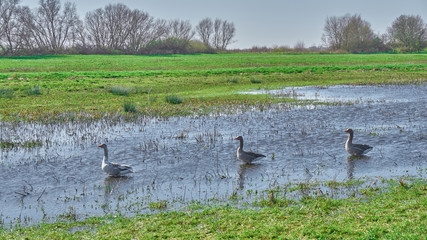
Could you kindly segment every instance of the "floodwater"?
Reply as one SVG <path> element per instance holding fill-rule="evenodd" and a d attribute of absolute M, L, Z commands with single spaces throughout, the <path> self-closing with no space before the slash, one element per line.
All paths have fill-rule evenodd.
<path fill-rule="evenodd" d="M 276 94 L 315 101 L 338 102 L 343 104 L 297 106 L 293 107 L 286 104 L 277 104 L 266 109 L 226 115 L 183 117 L 164 119 L 148 118 L 129 123 L 119 119 L 94 122 L 45 125 L 21 123 L 0 123 L 0 139 L 17 142 L 35 140 L 42 142 L 42 146 L 28 149 L 20 148 L 2 149 L 0 156 L 0 222 L 6 226 L 17 224 L 30 224 L 58 219 L 79 219 L 107 214 L 131 215 L 156 211 L 152 203 L 166 202 L 166 209 L 184 209 L 194 203 L 227 203 L 231 196 L 239 196 L 238 201 L 252 201 L 264 191 L 292 183 L 326 181 L 337 181 L 398 178 L 411 176 L 425 178 L 427 173 L 427 85 L 405 86 L 348 86 L 291 88 L 282 90 L 252 92 L 251 94 Z M 128 177 L 112 178 L 105 175 L 100 168 L 104 150 L 96 146 L 102 143 L 108 144 L 110 161 L 132 165 L 135 172 Z M 375 148 L 364 157 L 358 159 L 350 158 L 344 147 L 348 135 L 343 131 L 352 127 L 355 131 L 355 143 L 369 144 Z M 245 138 L 245 149 L 261 153 L 267 156 L 251 166 L 244 165 L 235 158 L 238 141 L 232 139 L 240 134 Z"/>

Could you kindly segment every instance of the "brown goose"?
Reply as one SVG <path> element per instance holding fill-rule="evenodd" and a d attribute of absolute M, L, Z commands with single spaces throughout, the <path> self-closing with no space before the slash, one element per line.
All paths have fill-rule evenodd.
<path fill-rule="evenodd" d="M 238 140 L 240 141 L 240 145 L 238 149 L 237 150 L 237 158 L 247 164 L 252 164 L 252 162 L 256 159 L 264 157 L 266 157 L 265 155 L 248 151 L 244 151 L 243 148 L 243 137 L 241 136 L 239 136 L 233 139 Z"/>
<path fill-rule="evenodd" d="M 362 144 L 353 144 L 352 142 L 353 138 L 353 134 L 354 134 L 352 129 L 348 129 L 343 132 L 345 132 L 349 133 L 349 136 L 346 142 L 345 147 L 346 151 L 350 154 L 354 156 L 360 156 L 372 150 L 374 148 L 370 146 Z"/>
<path fill-rule="evenodd" d="M 127 165 L 110 162 L 108 160 L 108 151 L 106 143 L 98 146 L 99 147 L 104 149 L 104 155 L 102 163 L 102 170 L 106 173 L 113 177 L 118 177 L 128 173 L 132 173 L 133 172 L 131 167 Z"/>

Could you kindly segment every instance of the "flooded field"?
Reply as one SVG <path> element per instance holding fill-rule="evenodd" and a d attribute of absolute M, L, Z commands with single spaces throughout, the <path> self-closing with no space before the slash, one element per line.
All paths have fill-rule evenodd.
<path fill-rule="evenodd" d="M 165 119 L 140 119 L 131 123 L 118 119 L 98 122 L 45 125 L 21 123 L 0 123 L 1 141 L 35 143 L 32 147 L 19 146 L 2 148 L 0 155 L 0 177 L 3 185 L 0 189 L 0 222 L 6 226 L 18 223 L 26 224 L 58 219 L 76 219 L 107 214 L 120 214 L 129 215 L 154 211 L 160 208 L 173 209 L 184 209 L 193 203 L 225 203 L 230 201 L 249 202 L 267 195 L 269 189 L 290 184 L 356 180 L 366 181 L 368 185 L 382 178 L 386 179 L 406 176 L 427 177 L 427 85 L 410 86 L 337 86 L 325 88 L 308 87 L 269 91 L 253 92 L 249 94 L 275 94 L 316 101 L 331 102 L 343 104 L 295 106 L 279 104 L 270 108 L 231 115 L 180 117 Z M 112 178 L 105 175 L 100 168 L 104 151 L 96 146 L 102 143 L 108 144 L 110 161 L 129 164 L 136 171 L 128 177 Z M 356 130 L 354 142 L 372 145 L 374 149 L 362 158 L 350 158 L 344 147 L 348 135 L 343 131 L 348 128 Z M 261 153 L 267 156 L 253 165 L 244 165 L 235 158 L 238 141 L 232 139 L 240 134 L 245 138 L 245 149 Z M 316 186 L 326 194 L 333 196 L 335 192 L 322 186 Z M 337 195 L 352 194 L 350 190 Z"/>

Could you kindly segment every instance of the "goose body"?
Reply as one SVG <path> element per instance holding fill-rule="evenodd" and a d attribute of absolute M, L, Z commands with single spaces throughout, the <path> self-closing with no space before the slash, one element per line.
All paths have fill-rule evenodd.
<path fill-rule="evenodd" d="M 104 149 L 104 156 L 102 162 L 102 170 L 106 173 L 110 175 L 110 176 L 117 177 L 133 172 L 131 167 L 128 165 L 110 162 L 108 160 L 108 151 L 106 143 L 98 146 L 99 147 Z"/>
<path fill-rule="evenodd" d="M 239 136 L 233 139 L 238 140 L 240 141 L 240 145 L 238 149 L 237 150 L 237 158 L 247 164 L 252 164 L 253 161 L 259 158 L 266 157 L 266 156 L 262 154 L 256 153 L 249 151 L 244 151 L 243 148 L 243 137 L 241 136 Z"/>
<path fill-rule="evenodd" d="M 348 129 L 344 131 L 350 134 L 346 142 L 345 147 L 346 151 L 350 154 L 354 156 L 360 156 L 366 153 L 367 153 L 373 149 L 374 148 L 370 146 L 365 144 L 355 144 L 352 142 L 354 133 L 352 129 Z"/>

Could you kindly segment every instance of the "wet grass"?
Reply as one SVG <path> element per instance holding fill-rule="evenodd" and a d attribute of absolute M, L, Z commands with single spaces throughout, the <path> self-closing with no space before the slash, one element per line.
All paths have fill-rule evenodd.
<path fill-rule="evenodd" d="M 394 54 L 362 55 L 340 54 L 310 54 L 292 55 L 276 53 L 266 54 L 211 54 L 160 56 L 61 56 L 38 58 L 0 58 L 0 118 L 7 121 L 39 121 L 43 122 L 68 121 L 61 113 L 73 113 L 76 119 L 97 119 L 126 114 L 123 108 L 124 102 L 132 102 L 138 106 L 138 114 L 146 116 L 171 116 L 195 114 L 208 114 L 219 109 L 226 110 L 231 106 L 254 105 L 264 108 L 270 104 L 291 101 L 286 98 L 248 95 L 240 96 L 239 92 L 257 89 L 274 89 L 295 86 L 344 84 L 405 84 L 422 83 L 426 81 L 427 60 L 425 54 Z"/>
<path fill-rule="evenodd" d="M 261 208 L 238 208 L 228 205 L 201 205 L 191 206 L 184 211 L 140 215 L 128 218 L 118 215 L 110 215 L 103 217 L 95 217 L 80 221 L 74 220 L 72 208 L 64 218 L 68 221 L 27 227 L 15 227 L 11 229 L 0 229 L 0 237 L 7 239 L 25 238 L 74 239 L 94 239 L 161 238 L 197 239 L 202 238 L 244 238 L 269 239 L 273 238 L 302 239 L 422 239 L 427 229 L 427 189 L 425 180 L 414 179 L 410 180 L 389 181 L 387 187 L 382 187 L 371 194 L 360 197 L 353 197 L 336 199 L 319 195 L 309 195 L 298 201 L 291 201 L 279 195 L 271 195 L 271 191 Z M 163 208 L 163 204 L 153 203 L 153 209 Z"/>
<path fill-rule="evenodd" d="M 39 147 L 43 145 L 42 141 L 38 140 L 24 141 L 16 141 L 4 140 L 0 139 L 0 149 L 8 149 L 8 150 L 16 148 L 30 148 Z"/>

